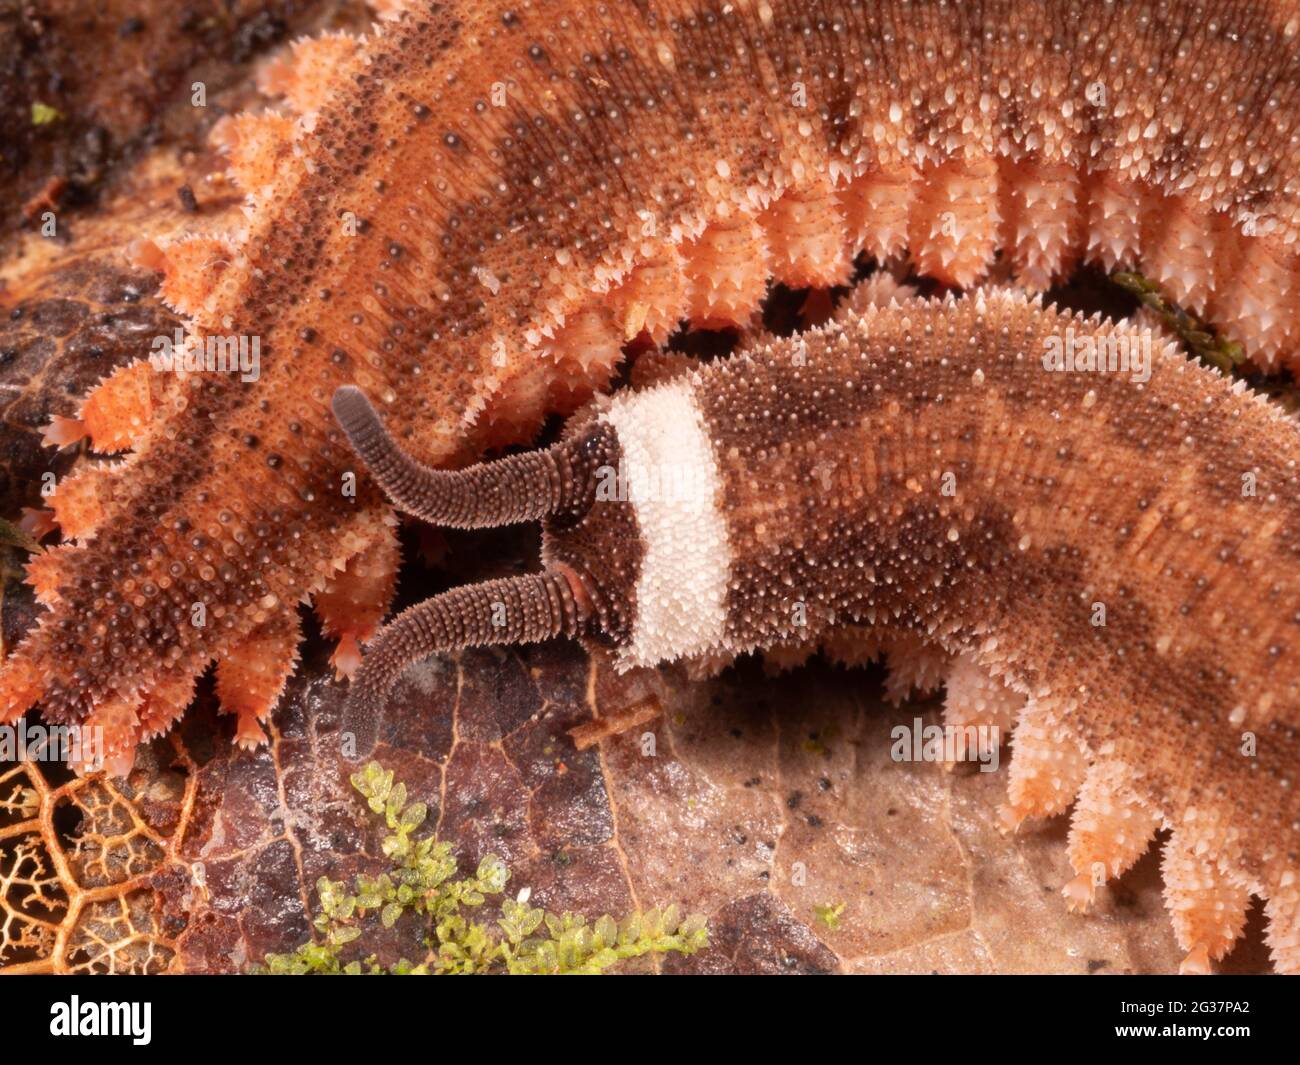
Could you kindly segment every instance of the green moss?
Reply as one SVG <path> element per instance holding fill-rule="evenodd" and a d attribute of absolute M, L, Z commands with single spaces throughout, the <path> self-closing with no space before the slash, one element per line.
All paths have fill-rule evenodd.
<path fill-rule="evenodd" d="M 837 931 L 840 926 L 840 918 L 845 908 L 844 903 L 814 906 L 814 913 L 818 921 L 830 931 Z"/>
<path fill-rule="evenodd" d="M 62 119 L 63 115 L 56 107 L 39 102 L 32 102 L 31 107 L 31 123 L 35 126 L 42 126 L 51 125 Z"/>
<path fill-rule="evenodd" d="M 1170 330 L 1176 333 L 1192 354 L 1225 373 L 1230 373 L 1244 363 L 1245 354 L 1241 344 L 1228 340 L 1217 333 L 1207 324 L 1166 298 L 1159 285 L 1139 273 L 1130 271 L 1118 271 L 1111 275 L 1111 280 L 1152 310 Z"/>
<path fill-rule="evenodd" d="M 391 833 L 383 840 L 383 851 L 393 868 L 377 877 L 358 876 L 350 892 L 344 883 L 322 878 L 317 883 L 320 911 L 312 922 L 318 938 L 289 954 L 271 954 L 254 971 L 276 974 L 352 974 L 388 972 L 395 974 L 599 974 L 620 961 L 650 953 L 693 953 L 707 945 L 707 929 L 702 916 L 682 917 L 675 906 L 617 920 L 605 915 L 590 924 L 585 917 L 569 913 L 554 914 L 528 906 L 529 890 L 521 891 L 515 899 L 500 898 L 496 921 L 477 920 L 474 911 L 503 894 L 511 873 L 496 855 L 485 856 L 472 876 L 459 878 L 451 845 L 433 837 L 413 838 L 428 814 L 425 803 L 408 803 L 406 787 L 374 761 L 350 779 L 375 814 L 382 815 Z M 387 929 L 407 915 L 415 915 L 426 954 L 418 964 L 404 959 L 386 970 L 373 957 L 343 961 L 344 951 L 363 937 L 363 921 L 371 914 Z M 360 954 L 360 943 L 346 952 Z"/>

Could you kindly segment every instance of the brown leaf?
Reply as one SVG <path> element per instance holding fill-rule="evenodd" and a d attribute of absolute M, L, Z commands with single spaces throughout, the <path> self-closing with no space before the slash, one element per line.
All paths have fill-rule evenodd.
<path fill-rule="evenodd" d="M 426 825 L 455 845 L 464 874 L 489 852 L 503 856 L 512 869 L 511 891 L 530 885 L 533 905 L 598 915 L 676 904 L 710 917 L 711 946 L 696 956 L 656 963 L 668 972 L 1085 972 L 1172 971 L 1180 958 L 1162 904 L 1155 856 L 1101 895 L 1092 915 L 1068 914 L 1059 891 L 1070 878 L 1061 819 L 1004 838 L 996 826 L 1004 773 L 946 773 L 939 765 L 892 762 L 890 729 L 913 720 L 937 721 L 937 702 L 891 709 L 880 702 L 880 670 L 845 670 L 814 662 L 774 679 L 746 660 L 711 681 L 691 683 L 677 667 L 619 675 L 570 644 L 557 642 L 516 651 L 478 651 L 419 664 L 398 685 L 376 757 L 431 811 Z M 337 741 L 343 689 L 333 681 L 324 642 L 313 637 L 273 724 L 270 747 L 249 755 L 232 745 L 233 720 L 216 714 L 206 686 L 177 735 L 153 743 L 128 779 L 46 780 L 27 766 L 0 771 L 0 882 L 8 924 L 0 940 L 0 962 L 20 969 L 120 971 L 231 972 L 308 939 L 317 879 L 383 871 L 382 826 L 350 786 Z M 569 731 L 651 700 L 663 714 L 579 752 Z M 412 952 L 412 929 L 368 932 L 364 947 L 388 963 Z M 477 560 L 494 557 L 476 537 L 457 536 L 450 563 L 464 578 L 479 577 Z M 1229 959 L 1229 968 L 1264 969 L 1256 921 L 1251 942 Z M 834 930 L 816 915 L 819 907 L 843 905 Z M 510 545 L 496 534 L 488 539 L 498 554 Z"/>

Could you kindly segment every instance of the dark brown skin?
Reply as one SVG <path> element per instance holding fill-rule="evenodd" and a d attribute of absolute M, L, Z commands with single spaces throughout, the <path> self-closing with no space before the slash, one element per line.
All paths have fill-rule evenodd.
<path fill-rule="evenodd" d="M 1300 866 L 1300 805 L 1294 785 L 1300 765 L 1300 677 L 1291 665 L 1300 645 L 1300 430 L 1276 410 L 1174 353 L 1157 355 L 1150 382 L 1140 386 L 1119 374 L 1045 372 L 1040 359 L 1049 335 L 1113 328 L 991 296 L 982 316 L 972 300 L 875 312 L 835 333 L 807 337 L 807 366 L 791 368 L 789 343 L 702 375 L 701 392 L 726 480 L 726 511 L 737 560 L 729 593 L 730 642 L 739 649 L 801 635 L 791 621 L 790 602 L 805 601 L 811 637 L 851 618 L 899 626 L 973 649 L 989 634 L 997 645 L 980 656 L 1063 709 L 1069 726 L 1094 753 L 1105 746 L 1138 772 L 1139 793 L 1176 824 L 1187 806 L 1214 810 L 1243 833 L 1241 862 L 1252 878 L 1271 879 Z M 1241 733 L 1258 733 L 1258 758 L 1242 757 Z M 1105 626 L 1092 624 L 1095 603 L 1107 605 Z"/>
<path fill-rule="evenodd" d="M 396 506 L 422 520 L 455 528 L 485 528 L 544 518 L 566 525 L 586 518 L 593 504 L 596 469 L 611 458 L 610 432 L 597 430 L 547 450 L 527 453 L 457 471 L 432 471 L 401 451 L 362 392 L 345 386 L 334 395 L 333 412 L 368 471 Z M 370 754 L 379 738 L 379 722 L 389 690 L 408 665 L 431 654 L 465 647 L 537 642 L 558 636 L 573 637 L 585 633 L 590 616 L 590 599 L 572 572 L 559 569 L 542 574 L 498 580 L 453 591 L 406 610 L 386 625 L 366 656 L 364 668 L 351 687 L 345 724 L 354 757 Z"/>
<path fill-rule="evenodd" d="M 354 498 L 339 491 L 351 457 L 328 412 L 334 388 L 352 382 L 380 403 L 395 434 L 423 460 L 440 464 L 477 447 L 474 426 L 493 395 L 507 408 L 524 402 L 516 387 L 542 364 L 542 393 L 580 364 L 602 381 L 627 325 L 680 299 L 680 279 L 621 299 L 600 293 L 599 273 L 663 257 L 686 230 L 736 218 L 735 197 L 806 181 L 814 202 L 836 166 L 898 168 L 920 144 L 932 159 L 916 182 L 908 239 L 920 268 L 961 280 L 1002 241 L 988 198 L 959 191 L 987 178 L 988 153 L 1009 144 L 999 224 L 1044 233 L 1063 218 L 1032 213 L 1024 197 L 1071 144 L 1067 170 L 1083 158 L 1136 196 L 1177 191 L 1178 210 L 1161 200 L 1151 217 L 1198 222 L 1195 212 L 1251 204 L 1271 228 L 1221 235 L 1220 265 L 1201 281 L 1240 311 L 1231 286 L 1258 273 L 1252 249 L 1272 248 L 1295 228 L 1295 92 L 1300 80 L 1290 4 L 1216 4 L 1217 22 L 1193 4 L 1099 6 L 1008 4 L 976 8 L 782 4 L 645 8 L 613 2 L 600 5 L 419 5 L 365 48 L 369 61 L 337 62 L 337 95 L 322 95 L 310 139 L 264 147 L 274 185 L 256 190 L 251 231 L 222 268 L 168 278 L 167 290 L 215 298 L 194 320 L 198 330 L 260 336 L 265 374 L 254 387 L 218 374 L 180 384 L 168 377 L 130 469 L 119 476 L 93 546 L 65 551 L 46 576 L 59 601 L 0 676 L 0 712 L 8 719 L 40 698 L 51 717 L 72 721 L 103 705 L 118 746 L 129 753 L 137 711 L 165 721 L 183 706 L 138 707 L 165 687 L 181 692 L 206 665 L 321 590 L 339 565 L 373 547 L 386 526 L 383 500 L 367 483 Z M 799 244 L 791 218 L 769 218 L 770 245 L 719 266 L 717 248 L 702 241 L 690 272 L 704 288 L 740 269 L 785 276 L 773 250 Z M 583 308 L 613 315 L 615 329 L 584 349 L 562 336 L 548 362 L 537 350 L 559 314 L 576 323 Z M 1187 255 L 1141 223 L 1131 235 L 1160 262 Z M 809 214 L 859 246 L 876 247 L 877 232 L 852 234 L 818 207 Z M 118 586 L 125 572 L 155 590 L 141 607 Z M 1264 278 L 1250 298 L 1285 316 Z M 187 621 L 194 602 L 205 603 L 214 622 L 198 628 Z M 1100 79 L 1111 101 L 1099 111 L 1086 93 Z M 947 211 L 966 237 L 953 246 L 944 224 Z M 490 103 L 496 82 L 506 84 L 508 106 Z M 790 101 L 796 81 L 807 91 L 806 107 Z M 1100 216 L 1090 235 L 1111 247 Z M 1176 42 L 1159 27 L 1183 26 Z"/>
<path fill-rule="evenodd" d="M 192 309 L 197 332 L 259 336 L 265 371 L 256 386 L 214 373 L 158 381 L 128 467 L 114 477 L 92 540 L 37 559 L 30 569 L 52 609 L 0 671 L 0 721 L 40 704 L 51 719 L 103 725 L 118 772 L 141 736 L 169 727 L 188 702 L 194 678 L 215 660 L 222 705 L 238 707 L 241 742 L 256 743 L 295 653 L 298 603 L 312 598 L 329 628 L 364 607 L 372 621 L 384 612 L 396 564 L 389 510 L 370 479 L 345 492 L 355 461 L 328 408 L 339 385 L 362 387 L 403 445 L 424 464 L 443 465 L 528 436 L 546 409 L 572 410 L 591 388 L 607 385 L 621 344 L 643 330 L 658 340 L 681 318 L 745 324 L 770 279 L 823 287 L 845 279 L 854 256 L 908 254 L 916 270 L 953 286 L 977 283 L 997 252 L 1023 282 L 1038 289 L 1085 257 L 1139 266 L 1242 340 L 1261 363 L 1292 360 L 1300 337 L 1296 268 L 1300 13 L 1292 2 L 1079 4 L 1073 3 L 607 3 L 419 5 L 351 60 L 336 60 L 309 121 L 268 120 L 230 148 L 254 206 L 248 232 L 207 260 L 160 252 L 168 297 Z M 975 549 L 967 537 L 1025 553 L 1005 599 L 1037 653 L 1001 651 L 1026 686 L 1080 683 L 1105 721 L 1128 721 L 1137 684 L 1144 732 L 1127 740 L 1144 773 L 1142 784 L 1163 812 L 1204 807 L 1237 829 L 1198 819 L 1223 870 L 1262 882 L 1282 936 L 1295 927 L 1293 810 L 1275 795 L 1292 758 L 1293 691 L 1278 680 L 1288 608 L 1274 609 L 1277 556 L 1294 562 L 1295 526 L 1284 521 L 1256 544 L 1259 511 L 1225 503 L 1233 478 L 1213 464 L 1228 455 L 1268 468 L 1266 441 L 1235 437 L 1239 407 L 1212 378 L 1192 375 L 1179 411 L 1117 400 L 1109 432 L 1129 449 L 1128 481 L 1080 499 L 1107 520 L 1043 510 L 1026 533 L 1008 505 L 964 517 L 893 493 L 869 505 L 912 546 L 866 543 L 897 582 L 877 594 L 902 600 L 926 569 Z M 1056 585 L 1106 601 L 1134 649 L 1172 641 L 1158 672 L 1083 655 Z M 1081 450 L 1076 422 L 1010 390 L 989 417 L 1037 460 Z M 798 521 L 771 541 L 772 561 L 735 592 L 737 634 L 776 638 L 777 598 L 764 596 Z M 1200 726 L 1225 710 L 1285 755 L 1238 780 L 1226 738 Z M 552 545 L 586 557 L 596 588 L 622 588 L 633 574 L 584 521 Z M 882 430 L 896 435 L 925 401 L 937 406 L 943 375 L 903 385 Z M 992 609 L 972 576 L 952 584 L 947 617 L 968 633 Z M 1184 607 L 1213 622 L 1212 602 L 1249 631 L 1209 638 L 1203 621 L 1180 654 Z M 634 606 L 612 592 L 592 606 L 612 640 L 629 632 Z M 1187 420 L 1203 409 L 1224 428 L 1216 450 L 1182 449 Z M 836 574 L 797 566 L 808 605 L 844 596 Z M 1058 701 L 1052 728 L 1105 742 L 1080 709 Z M 1156 550 L 1182 521 L 1217 532 L 1165 558 Z M 1156 453 L 1201 461 L 1186 481 L 1137 457 Z M 925 433 L 896 440 L 904 457 L 927 445 Z M 1276 950 L 1284 968 L 1300 967 L 1290 937 Z M 343 564 L 374 576 L 339 589 Z M 792 485 L 778 453 L 765 479 Z M 954 350 L 950 372 L 960 377 L 973 356 Z M 1057 484 L 1016 485 L 1028 500 Z M 248 680 L 248 664 L 266 665 L 261 687 Z M 742 524 L 750 514 L 744 499 L 727 503 Z M 932 621 L 920 596 L 908 615 Z M 882 356 L 881 375 L 904 372 Z"/>
<path fill-rule="evenodd" d="M 736 557 L 729 597 L 730 640 L 737 649 L 829 633 L 833 618 L 904 628 L 964 652 L 1032 696 L 1033 722 L 1057 742 L 1082 745 L 1087 757 L 1126 767 L 1125 787 L 1175 831 L 1170 854 L 1206 854 L 1234 882 L 1247 886 L 1270 899 L 1271 939 L 1279 969 L 1295 969 L 1294 935 L 1300 855 L 1300 676 L 1294 666 L 1300 641 L 1300 432 L 1292 419 L 1156 342 L 1151 381 L 1139 386 L 1124 374 L 1046 372 L 1041 361 L 1049 337 L 1115 330 L 991 294 L 986 309 L 970 297 L 955 305 L 906 304 L 797 341 L 807 365 L 791 367 L 791 342 L 702 374 L 699 391 L 727 483 L 725 506 Z M 1189 925 L 1215 899 L 1198 894 L 1211 866 L 1185 876 L 1166 860 L 1169 898 L 1191 897 Z M 1059 802 L 1016 799 L 1019 753 L 1012 766 L 1013 814 L 1064 810 L 1079 782 L 1067 786 Z M 807 603 L 807 635 L 791 625 L 791 600 Z M 1184 925 L 1178 930 L 1189 950 L 1214 939 Z"/>
<path fill-rule="evenodd" d="M 1100 758 L 1127 767 L 1125 786 L 1176 831 L 1174 847 L 1204 845 L 1230 879 L 1269 897 L 1276 957 L 1284 969 L 1294 960 L 1287 945 L 1299 859 L 1300 679 L 1290 666 L 1300 631 L 1300 428 L 1277 410 L 1139 330 L 1044 309 L 1013 294 L 993 290 L 955 303 L 910 301 L 713 365 L 691 378 L 718 463 L 731 552 L 725 637 L 712 651 L 733 652 L 824 639 L 846 624 L 926 637 L 978 661 L 1033 697 L 1034 722 L 1085 753 L 1079 769 Z M 568 574 L 596 600 L 633 603 L 641 546 L 628 539 L 624 512 L 596 499 L 577 525 L 548 522 L 551 589 L 568 589 Z M 1049 372 L 1042 360 L 1055 338 L 1119 334 L 1151 342 L 1150 380 L 1116 372 Z M 443 618 L 471 592 L 486 604 L 500 588 L 459 589 L 413 610 L 380 635 L 381 662 L 362 671 L 362 689 L 372 695 L 371 673 L 393 679 L 395 646 L 410 660 L 454 644 L 442 623 L 422 643 L 408 632 L 416 610 Z M 521 617 L 503 642 L 581 631 L 576 605 L 537 591 L 537 625 Z M 501 479 L 475 474 L 508 495 L 517 460 L 504 460 Z M 1195 890 L 1175 875 L 1170 890 Z M 534 496 L 519 475 L 518 496 Z M 483 642 L 485 625 L 466 642 Z"/>

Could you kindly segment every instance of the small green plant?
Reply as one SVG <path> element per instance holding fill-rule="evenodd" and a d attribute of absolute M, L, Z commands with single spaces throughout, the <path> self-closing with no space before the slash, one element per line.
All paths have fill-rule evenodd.
<path fill-rule="evenodd" d="M 496 855 L 485 856 L 471 877 L 456 877 L 457 865 L 451 846 L 432 837 L 412 838 L 427 816 L 426 804 L 407 801 L 407 787 L 375 761 L 349 778 L 374 813 L 382 815 L 391 833 L 383 841 L 383 853 L 394 863 L 391 870 L 376 877 L 357 876 L 351 892 L 344 883 L 321 878 L 317 884 L 321 910 L 312 923 L 319 938 L 289 954 L 270 954 L 256 971 L 277 974 L 352 974 L 388 972 L 394 974 L 597 974 L 620 961 L 650 953 L 693 953 L 707 945 L 707 927 L 702 916 L 682 918 L 676 906 L 628 917 L 619 922 L 606 915 L 590 924 L 584 916 L 567 913 L 557 915 L 528 906 L 529 890 L 522 890 L 515 899 L 502 898 L 495 922 L 475 919 L 473 912 L 490 898 L 502 895 L 511 873 Z M 344 962 L 342 951 L 363 936 L 361 921 L 373 912 L 387 929 L 408 913 L 418 915 L 426 957 L 417 963 L 404 959 L 386 970 L 373 956 Z"/>
<path fill-rule="evenodd" d="M 830 931 L 837 931 L 840 927 L 840 919 L 846 907 L 844 903 L 836 903 L 814 906 L 814 913 L 818 921 Z"/>
<path fill-rule="evenodd" d="M 61 112 L 56 108 L 41 102 L 32 102 L 31 107 L 31 123 L 35 126 L 53 125 L 63 117 Z"/>

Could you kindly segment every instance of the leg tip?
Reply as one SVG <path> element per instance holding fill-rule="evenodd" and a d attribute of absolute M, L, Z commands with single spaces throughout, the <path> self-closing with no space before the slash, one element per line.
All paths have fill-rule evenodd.
<path fill-rule="evenodd" d="M 360 666 L 362 658 L 358 641 L 356 635 L 352 633 L 346 633 L 340 637 L 337 646 L 330 659 L 330 663 L 335 668 L 335 681 L 351 680 Z"/>
<path fill-rule="evenodd" d="M 51 418 L 49 424 L 42 429 L 42 444 L 47 447 L 62 448 L 75 443 L 87 435 L 87 429 L 85 424 L 80 418 L 72 418 L 56 415 Z"/>
<path fill-rule="evenodd" d="M 1180 963 L 1179 975 L 1210 975 L 1212 971 L 1208 950 L 1205 944 L 1197 944 Z"/>
<path fill-rule="evenodd" d="M 1088 874 L 1079 874 L 1062 888 L 1062 893 L 1066 901 L 1067 908 L 1070 912 L 1083 913 L 1088 910 L 1094 899 L 1095 889 L 1092 879 Z"/>

